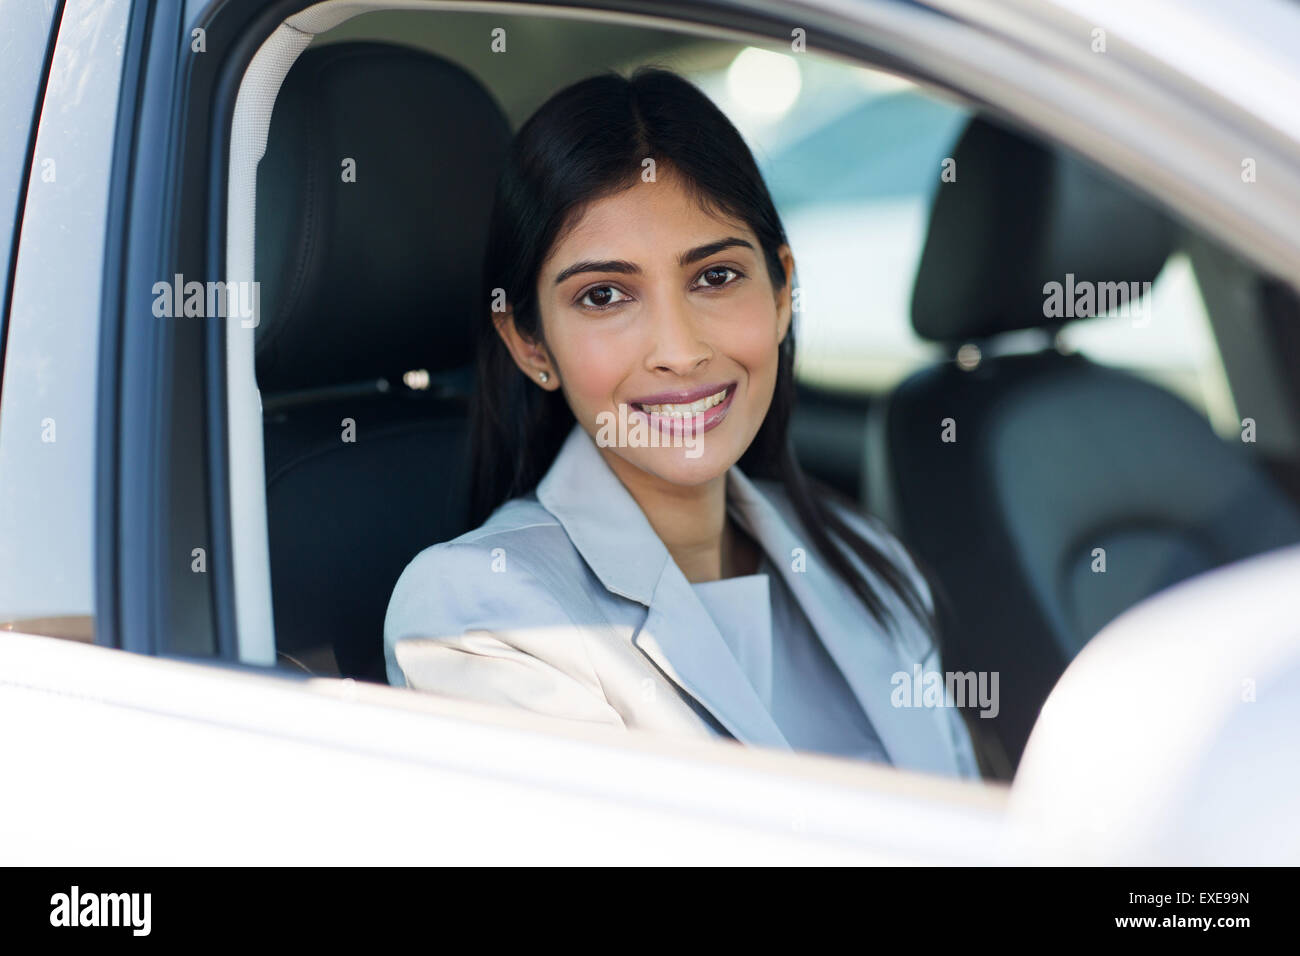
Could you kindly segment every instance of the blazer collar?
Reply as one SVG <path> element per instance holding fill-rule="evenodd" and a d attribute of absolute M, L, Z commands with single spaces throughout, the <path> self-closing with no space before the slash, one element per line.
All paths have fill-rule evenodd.
<path fill-rule="evenodd" d="M 602 583 L 609 591 L 649 606 L 657 583 L 671 557 L 634 498 L 602 457 L 592 437 L 576 422 L 536 491 L 539 502 L 560 522 L 573 544 Z"/>

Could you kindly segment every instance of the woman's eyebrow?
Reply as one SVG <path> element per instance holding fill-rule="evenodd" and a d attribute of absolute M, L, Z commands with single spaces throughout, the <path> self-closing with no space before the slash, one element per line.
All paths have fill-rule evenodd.
<path fill-rule="evenodd" d="M 727 237 L 686 251 L 679 256 L 678 261 L 679 265 L 684 266 L 698 261 L 726 249 L 739 246 L 748 248 L 752 251 L 754 247 L 750 242 L 738 237 Z"/>
<path fill-rule="evenodd" d="M 610 272 L 622 274 L 638 274 L 642 271 L 636 264 L 622 260 L 607 260 L 603 261 L 585 260 L 573 264 L 559 273 L 555 280 L 556 286 L 576 274 L 588 272 Z"/>
<path fill-rule="evenodd" d="M 637 264 L 622 260 L 584 260 L 573 264 L 561 271 L 557 276 L 554 284 L 558 285 L 574 275 L 590 272 L 597 272 L 627 274 L 640 274 L 642 270 Z M 687 265 L 705 258 L 728 248 L 739 247 L 754 249 L 751 243 L 739 237 L 727 237 L 685 251 L 678 258 L 679 265 Z"/>

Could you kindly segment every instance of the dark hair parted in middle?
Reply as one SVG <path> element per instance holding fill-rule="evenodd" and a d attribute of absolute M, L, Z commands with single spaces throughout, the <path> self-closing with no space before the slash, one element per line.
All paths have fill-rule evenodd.
<path fill-rule="evenodd" d="M 484 274 L 484 302 L 492 303 L 495 290 L 503 289 L 519 333 L 545 345 L 536 289 L 541 267 L 565 230 L 576 224 L 591 203 L 639 183 L 646 159 L 653 159 L 659 176 L 671 168 L 705 209 L 745 223 L 757 237 L 773 287 L 780 292 L 787 280 L 778 250 L 787 242 L 781 220 L 748 146 L 730 121 L 699 89 L 675 73 L 645 67 L 626 79 L 613 73 L 587 78 L 557 93 L 526 122 L 516 136 L 498 187 L 490 224 Z M 478 328 L 478 378 L 472 406 L 472 527 L 481 524 L 499 504 L 534 490 L 554 460 L 575 419 L 561 390 L 541 390 L 520 371 L 494 326 L 491 306 L 484 308 Z M 738 464 L 748 477 L 780 480 L 815 550 L 851 588 L 884 627 L 897 623 L 871 582 L 854 567 L 847 554 L 851 550 L 898 593 L 933 636 L 938 628 L 911 581 L 893 562 L 847 524 L 829 504 L 834 498 L 853 509 L 848 499 L 804 474 L 794 455 L 788 432 L 794 397 L 794 323 L 779 346 L 776 386 L 767 416 Z"/>

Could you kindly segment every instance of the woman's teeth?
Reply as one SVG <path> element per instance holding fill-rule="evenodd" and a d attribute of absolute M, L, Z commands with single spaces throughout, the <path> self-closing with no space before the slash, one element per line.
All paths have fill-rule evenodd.
<path fill-rule="evenodd" d="M 692 416 L 702 412 L 720 403 L 726 398 L 728 388 L 724 389 L 710 396 L 691 403 L 681 404 L 637 405 L 646 413 L 664 416 Z"/>

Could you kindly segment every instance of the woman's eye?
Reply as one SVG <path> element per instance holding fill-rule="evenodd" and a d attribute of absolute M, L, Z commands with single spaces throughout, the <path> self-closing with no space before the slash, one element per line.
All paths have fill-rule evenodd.
<path fill-rule="evenodd" d="M 723 287 L 741 276 L 736 270 L 728 267 L 712 267 L 704 271 L 697 280 L 696 287 Z"/>
<path fill-rule="evenodd" d="M 580 304 L 592 308 L 603 308 L 631 298 L 612 286 L 602 286 L 589 289 L 580 299 Z"/>

